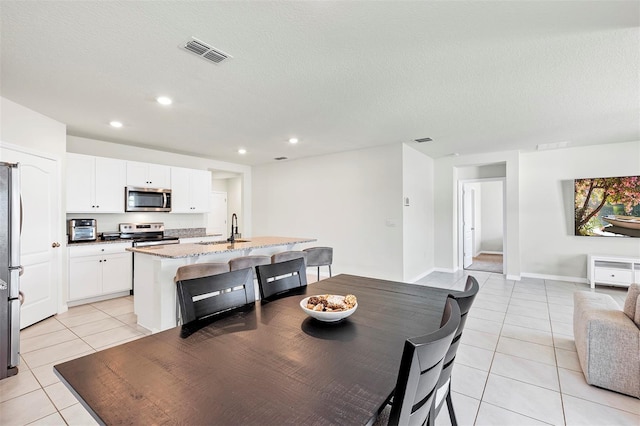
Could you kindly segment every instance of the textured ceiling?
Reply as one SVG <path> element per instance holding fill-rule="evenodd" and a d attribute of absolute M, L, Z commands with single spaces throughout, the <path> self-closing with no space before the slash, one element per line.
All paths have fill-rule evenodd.
<path fill-rule="evenodd" d="M 433 157 L 514 149 L 531 150 L 537 145 L 569 141 L 572 146 L 640 140 L 640 1 L 397 2 L 393 1 L 363 2 L 65 1 L 4 1 L 0 2 L 1 26 L 0 95 L 66 124 L 70 134 L 247 164 L 271 162 L 275 156 L 297 158 L 430 137 L 435 141 L 414 146 Z M 178 48 L 193 36 L 234 56 L 220 65 L 215 65 Z M 161 93 L 175 99 L 168 109 L 153 101 Z M 107 124 L 112 120 L 121 120 L 125 127 L 116 130 Z M 301 140 L 295 147 L 286 141 L 294 135 Z M 241 146 L 249 151 L 243 157 L 236 153 Z"/>

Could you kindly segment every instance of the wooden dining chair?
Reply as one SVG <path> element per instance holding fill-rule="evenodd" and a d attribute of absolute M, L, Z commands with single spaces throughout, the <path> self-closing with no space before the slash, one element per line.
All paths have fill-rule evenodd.
<path fill-rule="evenodd" d="M 247 268 L 251 268 L 253 272 L 254 280 L 257 280 L 257 275 L 255 269 L 256 266 L 263 265 L 267 265 L 271 263 L 271 257 L 264 255 L 253 255 L 249 256 L 245 256 L 232 259 L 228 262 L 231 271 Z M 260 300 L 259 286 L 255 284 L 255 300 Z"/>
<path fill-rule="evenodd" d="M 333 257 L 333 247 L 312 247 L 302 250 L 307 254 L 306 263 L 307 267 L 317 267 L 317 280 L 320 281 L 320 266 L 328 266 L 329 272 L 329 277 L 333 276 L 332 275 L 331 268 Z"/>
<path fill-rule="evenodd" d="M 174 277 L 174 284 L 181 280 L 186 280 L 228 272 L 230 271 L 228 263 L 199 263 L 195 264 L 185 265 L 178 268 Z M 184 323 L 180 313 L 181 311 L 178 297 L 176 299 L 176 324 Z"/>
<path fill-rule="evenodd" d="M 254 297 L 254 291 L 253 274 L 251 268 L 246 268 L 235 271 L 189 279 L 182 279 L 177 281 L 178 299 L 183 321 L 183 326 L 187 326 L 192 323 L 232 309 L 241 307 L 255 302 Z"/>
<path fill-rule="evenodd" d="M 281 296 L 294 289 L 305 287 L 307 284 L 305 260 L 300 257 L 294 259 L 267 265 L 262 265 L 256 266 L 256 270 L 261 298 L 265 300 L 273 299 Z"/>
<path fill-rule="evenodd" d="M 376 424 L 401 425 L 421 425 L 426 424 L 433 425 L 435 419 L 430 416 L 440 374 L 444 364 L 445 357 L 460 323 L 460 312 L 457 302 L 452 299 L 447 299 L 443 315 L 444 322 L 439 329 L 431 333 L 418 337 L 407 339 L 405 343 L 400 365 L 398 376 L 390 409 L 386 408 L 376 420 Z"/>
<path fill-rule="evenodd" d="M 466 281 L 465 288 L 462 292 L 453 293 L 449 294 L 447 300 L 455 300 L 460 308 L 460 313 L 461 317 L 459 325 L 453 340 L 447 352 L 442 371 L 439 378 L 437 394 L 432 409 L 432 416 L 435 422 L 435 419 L 446 402 L 449 414 L 450 420 L 452 426 L 457 426 L 457 420 L 455 414 L 451 396 L 451 375 L 454 365 L 456 355 L 465 325 L 468 313 L 479 290 L 479 285 L 476 279 L 472 276 L 468 276 Z M 441 325 L 445 323 L 444 315 L 441 321 Z"/>

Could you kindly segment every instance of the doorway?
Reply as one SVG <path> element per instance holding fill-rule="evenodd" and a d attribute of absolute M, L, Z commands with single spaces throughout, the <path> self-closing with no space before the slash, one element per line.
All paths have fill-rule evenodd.
<path fill-rule="evenodd" d="M 504 215 L 505 183 L 505 178 L 489 178 L 460 181 L 461 203 L 461 211 L 459 227 L 461 231 L 461 262 L 463 269 L 504 274 L 505 264 L 504 250 L 506 238 Z"/>

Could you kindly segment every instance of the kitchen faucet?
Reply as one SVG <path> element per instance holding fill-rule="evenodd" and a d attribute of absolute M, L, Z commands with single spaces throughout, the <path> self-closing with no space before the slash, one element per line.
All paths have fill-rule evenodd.
<path fill-rule="evenodd" d="M 231 226 L 231 233 L 230 237 L 226 240 L 234 244 L 235 240 L 235 236 L 238 232 L 237 217 L 236 213 L 232 213 Z M 234 218 L 235 220 L 235 231 L 234 228 Z"/>

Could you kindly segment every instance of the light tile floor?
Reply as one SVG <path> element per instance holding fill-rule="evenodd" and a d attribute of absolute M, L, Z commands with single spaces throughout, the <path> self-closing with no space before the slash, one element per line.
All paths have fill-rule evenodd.
<path fill-rule="evenodd" d="M 517 282 L 506 280 L 502 275 L 470 271 L 479 281 L 481 288 L 467 321 L 452 378 L 453 398 L 459 425 L 640 425 L 640 400 L 587 385 L 580 369 L 574 345 L 572 327 L 573 291 L 589 289 L 586 285 L 555 281 L 527 279 Z M 75 307 L 26 329 L 21 332 L 22 361 L 19 375 L 0 381 L 0 425 L 88 425 L 96 423 L 54 374 L 52 368 L 55 364 L 145 336 L 148 331 L 136 325 L 132 296 Z M 456 274 L 435 272 L 420 280 L 418 284 L 458 290 L 464 286 L 467 274 L 462 271 Z M 611 294 L 621 307 L 627 292 L 623 289 L 599 287 L 595 291 Z M 437 426 L 450 425 L 445 408 L 436 421 Z"/>

